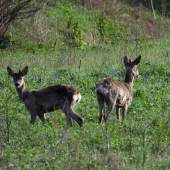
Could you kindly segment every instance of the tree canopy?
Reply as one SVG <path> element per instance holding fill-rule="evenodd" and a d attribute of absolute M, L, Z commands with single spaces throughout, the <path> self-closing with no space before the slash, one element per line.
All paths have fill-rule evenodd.
<path fill-rule="evenodd" d="M 165 16 L 167 12 L 170 12 L 170 11 L 168 11 L 170 8 L 170 2 L 167 0 L 120 0 L 130 4 L 131 5 L 139 5 L 141 4 L 150 9 L 152 8 L 151 5 L 152 3 L 153 5 L 155 10 L 159 12 L 163 15 Z"/>

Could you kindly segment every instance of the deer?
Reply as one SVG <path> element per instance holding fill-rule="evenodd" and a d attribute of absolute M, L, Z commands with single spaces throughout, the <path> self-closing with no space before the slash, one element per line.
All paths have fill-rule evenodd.
<path fill-rule="evenodd" d="M 69 85 L 65 84 L 61 84 L 51 85 L 47 87 L 43 88 L 39 90 L 35 90 L 29 91 L 25 88 L 24 77 L 28 72 L 28 66 L 26 66 L 23 70 L 16 73 L 8 66 L 7 69 L 8 74 L 13 78 L 13 82 L 18 93 L 20 99 L 25 105 L 26 109 L 30 112 L 31 118 L 30 124 L 34 124 L 36 119 L 36 116 L 38 116 L 44 125 L 46 118 L 45 113 L 52 112 L 56 110 L 60 109 L 64 112 L 66 117 L 67 125 L 73 127 L 73 124 L 72 119 L 76 121 L 79 125 L 81 127 L 83 127 L 84 121 L 81 117 L 74 112 L 73 109 L 76 104 L 80 102 L 81 98 L 81 96 L 80 92 L 79 92 Z"/>
<path fill-rule="evenodd" d="M 110 114 L 113 110 L 116 105 L 116 113 L 118 121 L 120 121 L 120 108 L 122 108 L 122 120 L 125 122 L 127 109 L 129 105 L 132 101 L 133 93 L 132 95 L 133 83 L 134 77 L 138 77 L 139 76 L 139 72 L 137 66 L 140 62 L 141 58 L 141 55 L 140 55 L 133 61 L 126 56 L 124 57 L 125 73 L 125 81 L 123 82 L 109 78 L 105 78 L 96 84 L 96 92 L 99 109 L 100 110 L 99 123 L 100 125 L 102 122 L 102 120 L 103 108 L 105 112 L 104 114 L 104 118 L 105 122 L 107 122 Z M 105 110 L 105 103 L 107 107 L 107 108 L 106 112 Z"/>

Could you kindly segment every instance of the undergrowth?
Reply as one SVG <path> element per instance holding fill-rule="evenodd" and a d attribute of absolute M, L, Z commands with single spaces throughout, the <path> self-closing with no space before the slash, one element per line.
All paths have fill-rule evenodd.
<path fill-rule="evenodd" d="M 131 7 L 120 2 L 115 3 L 113 9 L 105 7 L 101 10 L 95 10 L 95 8 L 90 8 L 87 6 L 78 6 L 74 5 L 71 1 L 50 1 L 40 12 L 36 13 L 33 17 L 23 20 L 17 20 L 11 25 L 9 30 L 6 36 L 7 41 L 0 43 L 0 48 L 12 47 L 13 48 L 22 48 L 26 50 L 34 53 L 37 51 L 46 51 L 50 50 L 54 51 L 59 48 L 67 47 L 67 46 L 79 48 L 86 46 L 96 45 L 101 43 L 110 44 L 114 45 L 118 43 L 122 43 L 125 41 L 129 42 L 133 42 L 137 41 L 139 42 L 154 41 L 160 38 L 169 33 L 169 28 L 170 24 L 169 20 L 158 15 L 156 20 L 153 19 L 153 14 L 142 6 L 138 7 Z"/>
<path fill-rule="evenodd" d="M 56 52 L 36 53 L 25 53 L 24 50 L 8 51 L 3 51 L 1 58 L 1 72 L 0 81 L 1 91 L 0 95 L 1 125 L 1 167 L 3 168 L 40 169 L 141 169 L 154 169 L 155 166 L 162 167 L 168 167 L 169 153 L 169 132 L 170 134 L 169 123 L 170 95 L 168 95 L 169 89 L 169 56 L 167 56 L 169 41 L 169 36 L 158 42 L 138 45 L 134 44 L 120 44 L 115 47 L 103 45 L 80 49 L 74 49 L 69 47 Z M 23 69 L 27 64 L 29 68 L 29 72 L 25 79 L 26 87 L 28 90 L 39 89 L 52 84 L 66 83 L 71 85 L 81 93 L 82 99 L 80 103 L 76 105 L 75 110 L 84 120 L 84 128 L 80 129 L 76 121 L 73 128 L 66 128 L 65 117 L 60 110 L 46 114 L 47 120 L 45 125 L 42 125 L 40 120 L 36 119 L 35 125 L 29 125 L 30 116 L 23 103 L 20 102 L 11 78 L 7 76 L 6 65 L 10 66 L 16 71 Z M 95 91 L 95 84 L 105 77 L 111 77 L 117 80 L 124 81 L 124 75 L 123 57 L 126 55 L 132 59 L 136 58 L 138 53 L 142 54 L 142 60 L 139 66 L 140 77 L 135 79 L 133 91 L 133 100 L 128 109 L 127 121 L 119 123 L 116 119 L 115 111 L 111 114 L 108 124 L 102 123 L 102 125 L 98 124 L 99 111 Z M 9 122 L 9 143 L 8 140 L 7 117 Z M 109 144 L 109 152 L 107 150 Z"/>
<path fill-rule="evenodd" d="M 35 17 L 22 22 L 14 23 L 11 27 L 11 37 L 7 35 L 7 40 L 9 44 L 3 44 L 4 49 L 1 49 L 0 58 L 0 131 L 0 169 L 117 169 L 121 170 L 126 169 L 170 169 L 169 159 L 170 131 L 169 121 L 170 103 L 169 87 L 170 69 L 170 58 L 169 54 L 170 38 L 168 35 L 158 41 L 152 40 L 158 38 L 146 33 L 147 29 L 133 23 L 131 28 L 135 28 L 135 34 L 132 33 L 129 27 L 132 18 L 129 12 L 133 13 L 135 9 L 118 3 L 114 12 L 107 14 L 102 11 L 95 11 L 81 7 L 78 10 L 76 6 L 69 2 L 63 1 L 51 1 L 42 13 L 37 13 Z M 82 100 L 75 107 L 75 112 L 84 119 L 84 126 L 81 130 L 75 121 L 73 129 L 66 127 L 65 115 L 59 110 L 46 114 L 47 120 L 43 126 L 41 122 L 37 117 L 35 125 L 30 125 L 30 116 L 23 103 L 21 103 L 11 78 L 7 74 L 6 66 L 10 66 L 17 72 L 25 67 L 26 65 L 30 68 L 25 80 L 26 89 L 30 90 L 43 88 L 53 84 L 59 84 L 64 83 L 72 86 L 82 94 Z M 98 124 L 99 112 L 95 90 L 95 85 L 103 78 L 110 77 L 124 82 L 124 71 L 123 58 L 126 54 L 132 60 L 141 54 L 143 56 L 138 68 L 140 76 L 134 80 L 133 93 L 133 100 L 127 111 L 127 118 L 125 122 L 118 122 L 114 110 L 111 114 L 108 123 Z M 152 14 L 138 13 L 137 17 L 143 15 L 144 18 Z M 118 22 L 120 18 L 127 21 L 122 23 Z M 122 11 L 127 11 L 126 17 Z M 146 41 L 149 35 L 151 41 Z M 116 11 L 120 11 L 119 15 Z"/>

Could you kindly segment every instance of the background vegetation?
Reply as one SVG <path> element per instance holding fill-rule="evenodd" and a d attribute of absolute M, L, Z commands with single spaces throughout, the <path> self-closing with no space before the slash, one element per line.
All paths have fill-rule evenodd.
<path fill-rule="evenodd" d="M 170 106 L 169 84 L 170 70 L 169 68 L 170 62 L 169 54 L 170 38 L 168 34 L 170 23 L 168 19 L 156 12 L 156 19 L 154 19 L 153 13 L 141 5 L 132 7 L 119 1 L 115 1 L 112 10 L 106 3 L 101 9 L 91 5 L 79 3 L 75 1 L 50 1 L 45 5 L 43 9 L 30 18 L 23 20 L 18 19 L 13 23 L 5 36 L 9 39 L 1 43 L 0 64 L 0 153 L 0 169 L 118 169 L 170 169 L 170 148 L 169 150 L 170 142 L 169 138 L 170 134 L 169 118 Z M 53 84 L 65 83 L 71 85 L 76 89 L 81 92 L 82 98 L 81 102 L 75 107 L 75 111 L 83 118 L 85 123 L 84 127 L 81 130 L 75 121 L 73 129 L 65 126 L 65 117 L 60 110 L 46 114 L 47 120 L 46 124 L 42 125 L 41 121 L 37 119 L 35 125 L 29 125 L 30 116 L 23 103 L 21 103 L 11 78 L 7 74 L 6 68 L 9 64 L 16 72 L 28 65 L 29 69 L 29 73 L 25 78 L 25 83 L 28 90 L 38 89 Z M 124 81 L 124 71 L 123 58 L 125 55 L 133 59 L 142 54 L 142 59 L 139 65 L 140 78 L 135 78 L 133 92 L 133 100 L 128 109 L 127 121 L 123 122 L 117 122 L 114 110 L 111 115 L 108 123 L 98 124 L 99 111 L 95 91 L 95 84 L 105 77 L 111 77 L 117 80 Z"/>

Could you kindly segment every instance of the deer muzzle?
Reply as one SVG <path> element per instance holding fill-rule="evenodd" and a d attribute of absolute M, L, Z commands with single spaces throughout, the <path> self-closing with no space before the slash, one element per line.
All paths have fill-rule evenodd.
<path fill-rule="evenodd" d="M 18 87 L 19 85 L 18 81 L 17 83 L 16 81 L 15 86 Z"/>

